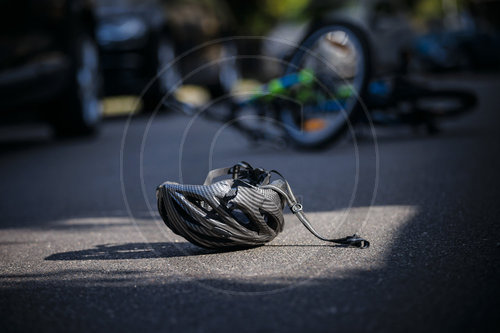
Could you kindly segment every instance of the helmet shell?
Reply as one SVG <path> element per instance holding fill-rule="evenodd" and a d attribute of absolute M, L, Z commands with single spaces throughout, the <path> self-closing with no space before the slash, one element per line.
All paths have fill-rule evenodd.
<path fill-rule="evenodd" d="M 250 184 L 239 179 L 227 179 L 208 185 L 183 185 L 172 182 L 166 182 L 157 187 L 157 193 L 158 208 L 163 221 L 172 231 L 199 246 L 207 248 L 236 247 L 245 247 L 262 245 L 272 240 L 283 230 L 284 224 L 283 210 L 285 203 L 284 198 L 276 191 L 272 189 Z M 283 180 L 276 180 L 272 184 L 284 190 L 286 185 Z"/>

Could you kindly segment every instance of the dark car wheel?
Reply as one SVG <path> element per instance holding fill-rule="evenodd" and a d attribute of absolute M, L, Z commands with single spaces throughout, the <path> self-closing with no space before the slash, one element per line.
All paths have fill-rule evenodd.
<path fill-rule="evenodd" d="M 54 132 L 57 137 L 65 137 L 91 135 L 97 132 L 102 117 L 100 100 L 101 77 L 99 67 L 99 56 L 96 44 L 91 37 L 85 34 L 82 34 L 75 39 L 72 57 L 73 57 L 68 88 L 60 99 L 53 104 L 53 116 L 51 121 Z"/>

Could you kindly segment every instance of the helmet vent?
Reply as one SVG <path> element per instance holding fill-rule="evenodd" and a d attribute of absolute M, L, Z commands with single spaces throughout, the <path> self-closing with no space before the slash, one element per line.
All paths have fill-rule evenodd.
<path fill-rule="evenodd" d="M 278 228 L 278 223 L 274 217 L 268 213 L 262 210 L 260 210 L 260 212 L 262 215 L 267 225 L 273 230 L 277 230 Z"/>
<path fill-rule="evenodd" d="M 213 211 L 213 208 L 205 201 L 193 196 L 190 196 L 184 195 L 186 199 L 187 200 L 198 207 L 198 208 L 202 209 L 205 213 L 209 213 Z"/>
<path fill-rule="evenodd" d="M 240 224 L 247 225 L 251 223 L 250 219 L 247 216 L 244 212 L 239 209 L 234 209 L 230 212 L 233 216 Z"/>
<path fill-rule="evenodd" d="M 182 207 L 177 201 L 178 200 L 173 200 L 171 201 L 174 207 L 174 208 L 180 216 L 189 222 L 196 225 L 200 225 L 199 224 L 191 215 L 186 212 L 185 208 Z"/>
<path fill-rule="evenodd" d="M 235 208 L 231 210 L 231 214 L 238 223 L 246 228 L 256 232 L 260 232 L 257 226 L 252 220 L 245 212 L 240 209 L 236 208 Z"/>

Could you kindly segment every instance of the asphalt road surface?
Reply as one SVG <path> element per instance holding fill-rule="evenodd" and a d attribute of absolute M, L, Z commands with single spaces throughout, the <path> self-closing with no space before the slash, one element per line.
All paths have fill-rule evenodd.
<path fill-rule="evenodd" d="M 253 146 L 232 129 L 215 123 L 169 114 L 149 119 L 144 117 L 107 121 L 97 140 L 52 142 L 36 129 L 20 129 L 3 132 L 0 145 L 1 198 L 0 203 L 0 307 L 2 331 L 117 331 L 201 331 L 243 332 L 266 331 L 316 331 L 320 332 L 403 331 L 429 332 L 493 330 L 499 323 L 500 298 L 499 259 L 500 255 L 499 198 L 500 140 L 499 81 L 492 77 L 470 77 L 451 81 L 476 89 L 481 103 L 475 112 L 443 125 L 443 133 L 435 137 L 405 129 L 376 129 L 377 141 L 371 135 L 370 128 L 358 129 L 365 137 L 359 141 L 348 138 L 334 147 L 320 152 L 303 152 L 265 145 Z M 287 211 L 285 231 L 267 246 L 240 251 L 219 253 L 198 248 L 166 229 L 155 210 L 155 186 L 166 180 L 197 184 L 202 182 L 208 169 L 231 165 L 242 160 L 283 173 L 302 200 L 308 216 L 320 232 L 333 238 L 358 233 L 372 242 L 368 250 L 331 246 L 316 239 Z"/>

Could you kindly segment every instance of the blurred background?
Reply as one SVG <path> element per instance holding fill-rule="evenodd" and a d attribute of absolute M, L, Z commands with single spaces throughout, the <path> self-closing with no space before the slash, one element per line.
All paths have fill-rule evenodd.
<path fill-rule="evenodd" d="M 0 0 L 0 249 L 0 327 L 5 331 L 230 332 L 322 332 L 326 331 L 365 332 L 490 332 L 499 326 L 500 298 L 499 225 L 500 113 L 500 0 Z M 438 124 L 442 132 L 409 125 L 372 128 L 361 121 L 326 149 L 293 149 L 276 142 L 250 140 L 229 125 L 182 113 L 175 101 L 202 107 L 219 98 L 223 107 L 235 94 L 282 76 L 294 47 L 317 22 L 339 19 L 353 23 L 365 32 L 371 45 L 372 78 L 400 75 L 417 79 L 421 87 L 463 89 L 478 99 L 471 112 Z M 166 180 L 200 185 L 210 169 L 230 166 L 244 159 L 255 167 L 278 170 L 287 178 L 315 227 L 329 237 L 343 237 L 357 233 L 373 244 L 366 250 L 329 246 L 313 238 L 293 215 L 285 209 L 286 229 L 271 243 L 258 248 L 220 253 L 197 248 L 166 228 L 157 211 L 155 188 Z M 382 81 L 370 87 L 383 95 L 399 84 Z M 396 114 L 406 120 L 408 102 L 396 103 Z M 311 137 L 326 127 L 312 116 Z M 325 38 L 337 50 L 347 49 L 338 40 Z M 345 89 L 345 97 L 357 100 L 351 89 Z"/>
<path fill-rule="evenodd" d="M 298 0 L 271 1 L 173 0 L 27 0 L 1 1 L 0 73 L 0 105 L 2 126 L 36 121 L 48 124 L 56 138 L 94 134 L 103 118 L 135 112 L 146 112 L 154 110 L 163 96 L 170 92 L 176 96 L 199 104 L 235 90 L 239 85 L 252 84 L 282 75 L 283 63 L 264 59 L 284 59 L 293 51 L 293 47 L 272 41 L 287 40 L 292 45 L 301 41 L 311 24 L 321 19 L 348 18 L 363 27 L 370 36 L 377 73 L 386 73 L 398 69 L 403 55 L 411 55 L 409 69 L 417 73 L 468 72 L 486 72 L 498 70 L 500 54 L 499 20 L 500 2 L 481 0 L 360 0 L 356 1 Z M 269 39 L 226 39 L 231 36 L 263 36 Z M 236 60 L 238 55 L 246 55 L 245 60 Z"/>

